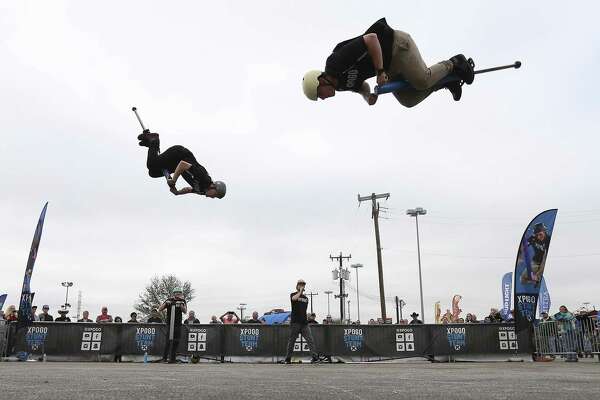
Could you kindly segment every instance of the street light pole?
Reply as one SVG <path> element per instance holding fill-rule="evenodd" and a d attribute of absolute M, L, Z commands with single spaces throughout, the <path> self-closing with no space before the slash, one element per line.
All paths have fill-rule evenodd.
<path fill-rule="evenodd" d="M 323 293 L 327 294 L 327 311 L 328 309 L 327 317 L 331 317 L 330 310 L 330 295 L 334 292 L 330 291 L 326 291 Z"/>
<path fill-rule="evenodd" d="M 421 269 L 420 246 L 419 234 L 418 219 L 418 215 L 426 215 L 427 211 L 420 207 L 416 207 L 418 208 L 406 210 L 406 214 L 412 217 L 415 217 L 416 225 L 417 248 L 418 252 L 418 263 L 419 277 L 420 293 L 421 315 L 423 322 L 425 322 L 424 306 L 423 301 L 423 295 L 422 274 Z"/>
<path fill-rule="evenodd" d="M 62 287 L 66 287 L 66 292 L 65 303 L 64 305 L 65 309 L 70 308 L 70 304 L 68 302 L 68 295 L 69 287 L 71 287 L 73 286 L 73 282 L 70 282 L 66 281 L 61 283 Z"/>
<path fill-rule="evenodd" d="M 421 274 L 421 245 L 419 241 L 419 215 L 423 215 L 427 214 L 427 210 L 426 210 L 421 207 L 413 208 L 406 210 L 406 215 L 411 217 L 415 217 L 415 222 L 417 229 L 417 257 L 419 261 L 419 290 L 421 294 L 421 318 L 423 318 L 423 322 L 425 322 L 425 307 L 423 307 L 423 278 Z"/>
<path fill-rule="evenodd" d="M 356 286 L 357 306 L 357 320 L 360 324 L 360 311 L 359 292 L 359 286 L 358 273 L 358 269 L 363 267 L 363 264 L 358 263 L 356 264 L 352 264 L 351 267 L 355 269 L 356 273 Z"/>

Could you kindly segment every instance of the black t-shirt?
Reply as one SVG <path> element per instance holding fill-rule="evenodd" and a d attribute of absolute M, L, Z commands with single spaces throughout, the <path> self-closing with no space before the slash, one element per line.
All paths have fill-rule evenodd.
<path fill-rule="evenodd" d="M 153 161 L 149 166 L 152 175 L 162 176 L 162 170 L 166 169 L 169 173 L 173 174 L 181 160 L 193 165 L 181 175 L 186 182 L 198 193 L 204 193 L 212 183 L 212 179 L 205 168 L 198 162 L 192 152 L 186 148 L 180 145 L 176 145 L 169 148 L 159 155 L 158 154 L 153 158 L 149 158 Z"/>
<path fill-rule="evenodd" d="M 39 315 L 39 320 L 42 322 L 52 322 L 54 320 L 53 317 L 49 314 L 43 314 L 43 313 Z"/>
<path fill-rule="evenodd" d="M 376 75 L 376 71 L 368 51 L 362 35 L 342 42 L 334 48 L 332 53 L 328 58 L 326 62 L 325 73 L 337 78 L 338 82 L 336 90 L 341 91 L 359 91 L 364 81 Z M 393 29 L 388 26 L 384 17 L 373 24 L 364 34 L 372 33 L 376 33 L 382 49 L 384 70 L 390 65 L 393 40 Z"/>
<path fill-rule="evenodd" d="M 204 167 L 198 163 L 194 161 L 191 168 L 186 171 L 181 175 L 186 182 L 193 188 L 196 193 L 204 194 L 208 190 L 209 186 L 213 183 L 212 179 Z"/>
<path fill-rule="evenodd" d="M 89 323 L 94 322 L 90 319 L 79 319 L 78 322 Z"/>
<path fill-rule="evenodd" d="M 66 316 L 60 316 L 55 319 L 55 322 L 71 322 L 70 318 Z"/>
<path fill-rule="evenodd" d="M 260 320 L 256 319 L 250 319 L 246 321 L 243 323 L 250 324 L 261 324 L 262 322 Z"/>
<path fill-rule="evenodd" d="M 146 321 L 149 323 L 163 323 L 162 319 L 159 317 L 151 317 Z"/>
<path fill-rule="evenodd" d="M 175 310 L 174 308 L 175 313 L 174 317 L 175 321 L 175 327 L 179 327 L 182 323 L 182 318 L 183 312 L 182 308 L 186 303 L 184 299 L 168 298 L 166 308 L 167 314 L 166 323 L 168 327 L 170 326 L 172 307 L 173 304 L 175 304 Z"/>
<path fill-rule="evenodd" d="M 291 323 L 307 324 L 307 315 L 306 313 L 308 305 L 308 298 L 303 294 L 299 297 L 297 301 L 295 301 L 291 298 L 298 292 L 295 292 L 290 294 L 292 312 L 291 310 Z"/>
<path fill-rule="evenodd" d="M 196 318 L 195 318 L 190 322 L 189 318 L 187 319 L 185 319 L 184 324 L 198 324 L 201 322 Z"/>

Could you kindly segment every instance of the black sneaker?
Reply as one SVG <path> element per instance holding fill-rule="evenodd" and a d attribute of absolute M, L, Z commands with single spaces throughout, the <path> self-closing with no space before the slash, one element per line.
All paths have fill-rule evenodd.
<path fill-rule="evenodd" d="M 464 82 L 468 84 L 472 84 L 474 80 L 474 63 L 471 58 L 467 59 L 463 54 L 459 54 L 449 59 L 453 64 L 456 75 L 461 78 Z"/>
<path fill-rule="evenodd" d="M 285 364 L 291 364 L 291 360 L 290 358 L 286 358 L 283 362 Z"/>
<path fill-rule="evenodd" d="M 316 364 L 321 363 L 321 359 L 319 357 L 315 356 L 313 356 L 311 360 L 311 364 Z"/>
<path fill-rule="evenodd" d="M 447 83 L 444 87 L 450 91 L 454 100 L 458 102 L 461 98 L 462 92 L 462 86 L 460 81 L 454 81 Z"/>

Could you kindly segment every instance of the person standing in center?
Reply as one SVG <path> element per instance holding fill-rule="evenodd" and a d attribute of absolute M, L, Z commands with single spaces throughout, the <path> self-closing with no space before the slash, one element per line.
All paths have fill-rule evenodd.
<path fill-rule="evenodd" d="M 168 363 L 176 363 L 176 354 L 180 339 L 182 322 L 182 315 L 187 312 L 187 305 L 181 288 L 173 288 L 173 296 L 169 298 L 159 307 L 158 312 L 166 310 L 167 314 L 166 322 L 167 326 L 167 339 L 165 349 L 163 355 L 163 361 L 166 361 L 168 355 Z M 169 339 L 171 330 L 171 320 L 173 317 L 173 339 L 171 344 Z"/>
<path fill-rule="evenodd" d="M 296 286 L 296 291 L 290 294 L 291 304 L 291 310 L 290 333 L 285 360 L 285 364 L 290 364 L 294 345 L 299 334 L 301 334 L 305 339 L 312 357 L 311 363 L 318 362 L 319 358 L 315 350 L 314 342 L 310 328 L 308 324 L 307 313 L 308 299 L 304 294 L 306 284 L 304 280 L 299 279 Z"/>

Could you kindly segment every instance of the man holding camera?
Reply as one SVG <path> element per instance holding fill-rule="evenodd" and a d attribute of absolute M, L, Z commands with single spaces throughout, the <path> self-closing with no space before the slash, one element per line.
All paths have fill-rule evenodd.
<path fill-rule="evenodd" d="M 305 339 L 312 357 L 311 363 L 315 363 L 319 361 L 318 355 L 315 350 L 314 341 L 308 324 L 307 313 L 308 299 L 304 294 L 306 284 L 304 280 L 300 279 L 297 283 L 295 292 L 290 294 L 291 304 L 291 308 L 290 335 L 288 341 L 287 351 L 285 360 L 285 364 L 291 364 L 291 357 L 296 339 L 300 333 Z"/>
<path fill-rule="evenodd" d="M 162 311 L 166 309 L 167 313 L 167 317 L 166 321 L 167 325 L 167 340 L 165 349 L 163 355 L 163 361 L 167 361 L 167 356 L 169 363 L 176 363 L 176 353 L 181 334 L 182 315 L 187 312 L 187 305 L 181 288 L 174 288 L 173 292 L 173 296 L 169 298 L 159 307 L 158 312 Z"/>

